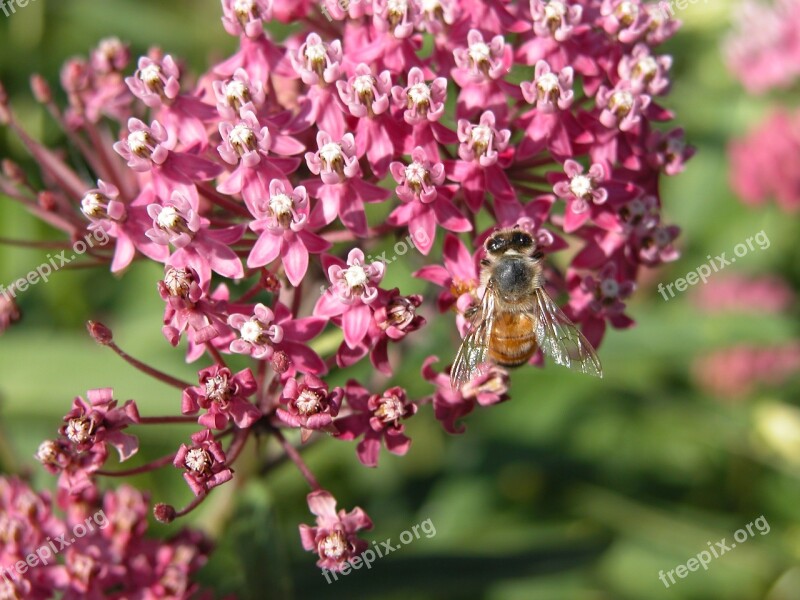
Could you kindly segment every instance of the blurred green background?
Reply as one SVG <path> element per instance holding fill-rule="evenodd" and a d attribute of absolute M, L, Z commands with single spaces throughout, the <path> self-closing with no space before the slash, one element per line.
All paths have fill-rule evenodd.
<path fill-rule="evenodd" d="M 221 487 L 188 521 L 218 537 L 220 547 L 201 577 L 219 596 L 233 592 L 242 598 L 261 598 L 267 589 L 274 598 L 455 598 L 579 600 L 659 598 L 787 600 L 800 597 L 800 419 L 797 376 L 781 387 L 762 387 L 740 399 L 718 398 L 698 388 L 691 369 L 698 356 L 738 344 L 777 345 L 798 339 L 798 306 L 783 314 L 700 314 L 687 292 L 666 303 L 654 290 L 657 282 L 670 282 L 764 229 L 772 245 L 752 252 L 725 271 L 725 275 L 778 274 L 800 290 L 797 221 L 773 208 L 744 208 L 728 188 L 725 143 L 758 123 L 773 99 L 747 97 L 723 65 L 720 44 L 729 21 L 729 2 L 715 0 L 678 11 L 686 26 L 662 50 L 674 56 L 673 92 L 665 101 L 699 152 L 682 175 L 664 181 L 665 220 L 681 225 L 682 258 L 645 278 L 627 310 L 639 325 L 624 332 L 610 331 L 599 351 L 607 374 L 602 383 L 558 369 L 523 369 L 513 373 L 512 401 L 468 416 L 465 436 L 447 436 L 426 407 L 407 426 L 414 445 L 403 459 L 383 452 L 378 469 L 364 469 L 356 459 L 353 444 L 322 439 L 304 453 L 321 482 L 347 508 L 363 506 L 376 524 L 368 540 L 398 539 L 402 531 L 430 518 L 437 532 L 329 585 L 299 543 L 297 523 L 312 522 L 305 503 L 306 485 L 294 468 L 283 465 L 259 479 L 259 457 L 276 451 L 269 443 L 246 449 L 237 466 L 237 484 Z M 54 480 L 31 458 L 41 440 L 53 436 L 73 397 L 91 388 L 113 386 L 119 399 L 136 398 L 143 415 L 177 413 L 181 395 L 136 372 L 86 337 L 83 323 L 89 318 L 106 322 L 127 352 L 191 382 L 194 371 L 159 333 L 163 306 L 155 288 L 162 271 L 155 265 L 138 264 L 119 279 L 104 271 L 63 271 L 20 296 L 25 319 L 0 338 L 0 464 L 4 472 L 29 473 L 39 487 L 54 488 Z M 234 51 L 235 43 L 222 29 L 216 0 L 115 0 L 111 2 L 37 0 L 7 19 L 0 16 L 0 77 L 10 92 L 15 109 L 35 136 L 55 145 L 61 132 L 30 98 L 27 81 L 31 72 L 40 72 L 56 87 L 60 65 L 72 55 L 84 55 L 103 37 L 114 35 L 131 42 L 134 58 L 154 44 L 183 59 L 195 73 Z M 423 358 L 433 352 L 448 360 L 457 345 L 451 316 L 438 316 L 429 302 L 423 310 L 431 328 L 390 358 L 403 366 L 398 377 L 416 396 L 431 391 L 418 374 Z M 666 589 L 657 574 L 673 568 L 763 514 L 772 528 Z M 54 234 L 10 201 L 0 202 L 0 236 L 43 239 Z M 140 428 L 142 448 L 133 465 L 172 451 L 195 427 Z M 134 479 L 136 486 L 152 490 L 153 500 L 183 505 L 191 495 L 176 469 Z M 43 262 L 46 251 L 0 247 L 0 283 L 8 283 Z M 425 289 L 408 275 L 425 261 L 413 252 L 392 266 L 386 280 L 408 293 Z M 0 154 L 31 166 L 17 141 L 0 129 Z M 151 534 L 168 535 L 174 528 L 151 523 Z"/>

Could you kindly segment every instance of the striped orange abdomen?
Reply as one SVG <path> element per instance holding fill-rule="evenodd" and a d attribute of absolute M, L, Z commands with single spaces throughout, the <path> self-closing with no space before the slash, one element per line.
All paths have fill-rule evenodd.
<path fill-rule="evenodd" d="M 497 313 L 495 319 L 490 339 L 489 356 L 493 361 L 502 366 L 514 367 L 526 363 L 533 355 L 537 348 L 534 327 L 534 318 L 530 315 L 522 313 Z"/>

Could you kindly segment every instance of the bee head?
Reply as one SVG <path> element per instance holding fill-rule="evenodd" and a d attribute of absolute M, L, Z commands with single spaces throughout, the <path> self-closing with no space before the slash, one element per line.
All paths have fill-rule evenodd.
<path fill-rule="evenodd" d="M 517 228 L 512 229 L 500 230 L 493 233 L 485 242 L 485 249 L 488 254 L 495 255 L 500 255 L 506 252 L 511 251 L 521 254 L 528 254 L 535 245 L 534 241 L 531 235 L 525 231 Z"/>

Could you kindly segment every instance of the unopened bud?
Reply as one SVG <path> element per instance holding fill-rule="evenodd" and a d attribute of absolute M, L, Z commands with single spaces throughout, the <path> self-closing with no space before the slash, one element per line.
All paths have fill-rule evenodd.
<path fill-rule="evenodd" d="M 261 282 L 265 290 L 269 292 L 276 293 L 281 290 L 281 284 L 277 277 L 272 273 L 270 271 L 264 270 L 262 275 Z"/>
<path fill-rule="evenodd" d="M 162 523 L 167 524 L 171 523 L 176 518 L 176 511 L 174 507 L 168 504 L 162 503 L 157 503 L 154 507 L 153 511 L 155 519 Z"/>
<path fill-rule="evenodd" d="M 30 83 L 33 94 L 37 101 L 43 104 L 46 104 L 52 101 L 52 95 L 50 86 L 42 76 L 38 74 L 31 75 Z"/>
<path fill-rule="evenodd" d="M 278 374 L 283 374 L 291 367 L 292 362 L 287 353 L 279 349 L 278 351 L 274 352 L 271 361 L 272 369 Z"/>
<path fill-rule="evenodd" d="M 87 330 L 96 342 L 102 345 L 110 345 L 113 341 L 113 336 L 112 332 L 108 327 L 101 323 L 89 320 L 87 323 Z"/>
<path fill-rule="evenodd" d="M 49 212 L 55 210 L 57 206 L 57 202 L 54 193 L 48 190 L 45 190 L 38 193 L 38 202 L 40 207 L 44 210 Z"/>

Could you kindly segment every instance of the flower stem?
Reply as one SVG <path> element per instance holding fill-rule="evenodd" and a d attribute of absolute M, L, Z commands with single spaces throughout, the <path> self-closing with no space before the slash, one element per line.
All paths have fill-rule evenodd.
<path fill-rule="evenodd" d="M 148 463 L 135 468 L 117 471 L 112 471 L 98 470 L 94 474 L 111 477 L 124 477 L 143 473 L 155 470 L 171 463 L 174 460 L 175 454 L 174 452 Z"/>
<path fill-rule="evenodd" d="M 201 194 L 213 203 L 223 208 L 231 211 L 244 217 L 250 219 L 253 217 L 245 207 L 234 202 L 218 192 L 206 183 L 201 183 L 196 185 Z"/>
<path fill-rule="evenodd" d="M 229 466 L 233 464 L 245 446 L 249 436 L 251 429 L 249 428 L 237 431 L 231 444 L 226 453 L 226 464 Z"/>
<path fill-rule="evenodd" d="M 140 417 L 138 424 L 163 424 L 186 423 L 194 423 L 198 420 L 193 416 L 162 416 L 158 417 Z"/>
<path fill-rule="evenodd" d="M 274 434 L 283 448 L 287 456 L 292 460 L 308 483 L 313 490 L 318 490 L 322 488 L 303 460 L 296 448 L 288 442 L 279 429 L 274 429 Z"/>
<path fill-rule="evenodd" d="M 167 384 L 182 390 L 191 386 L 191 385 L 158 370 L 136 359 L 129 355 L 120 348 L 112 341 L 107 345 L 124 360 L 137 369 Z"/>
<path fill-rule="evenodd" d="M 224 359 L 221 355 L 217 348 L 210 342 L 205 342 L 206 349 L 217 364 L 222 367 L 228 367 Z"/>
<path fill-rule="evenodd" d="M 209 496 L 208 492 L 203 494 L 195 497 L 187 506 L 180 510 L 175 512 L 174 518 L 185 516 L 199 506 Z"/>

